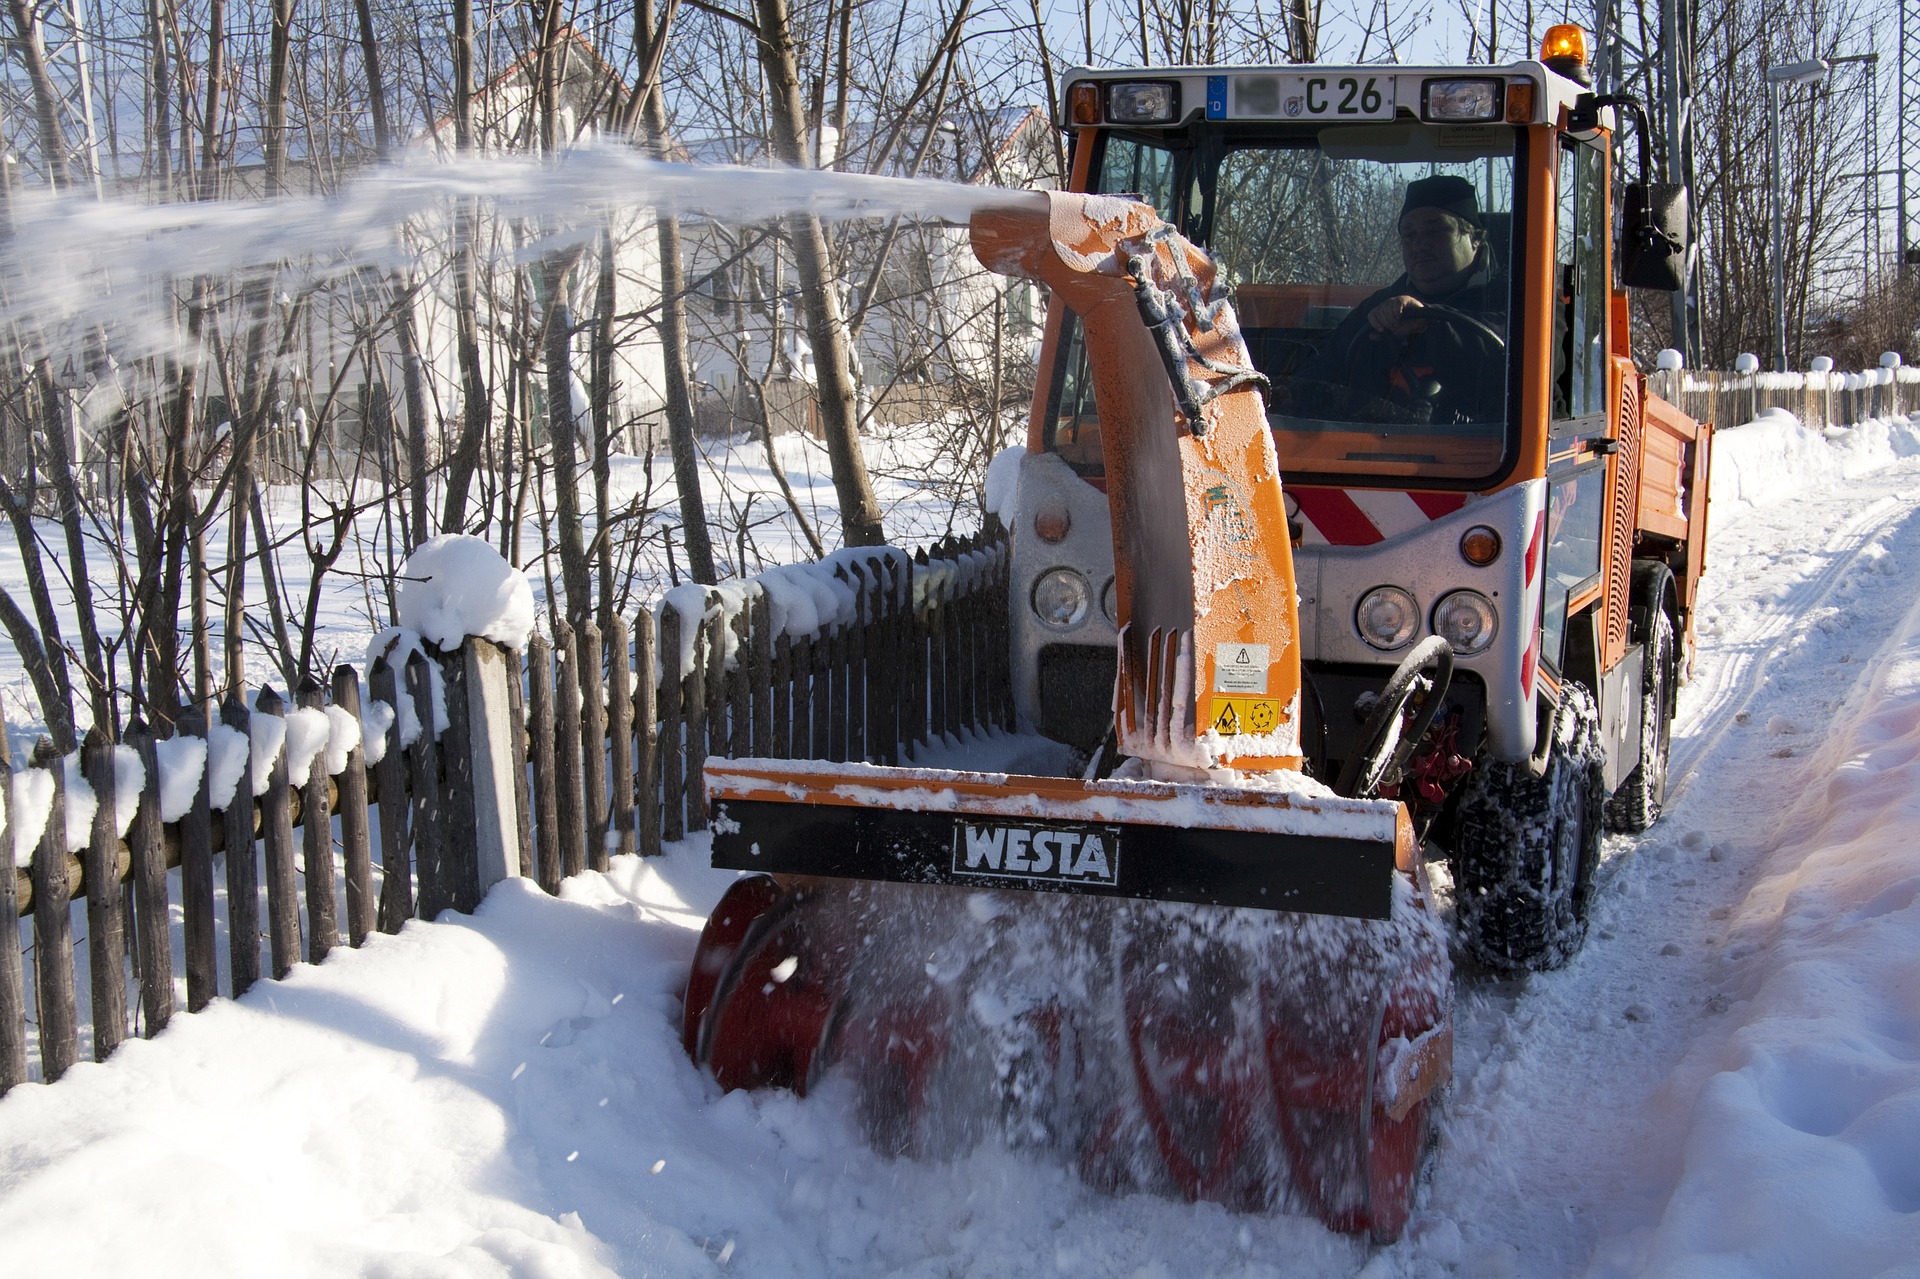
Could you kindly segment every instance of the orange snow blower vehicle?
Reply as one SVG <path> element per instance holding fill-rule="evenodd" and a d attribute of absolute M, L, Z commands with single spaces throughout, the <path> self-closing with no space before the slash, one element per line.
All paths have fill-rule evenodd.
<path fill-rule="evenodd" d="M 1580 945 L 1602 826 L 1644 828 L 1662 803 L 1668 730 L 1704 548 L 1708 430 L 1648 396 L 1628 355 L 1624 284 L 1677 288 L 1684 247 L 1684 191 L 1628 183 L 1615 268 L 1610 150 L 1622 100 L 1586 91 L 1579 58 L 1554 45 L 1537 61 L 1492 68 L 1288 67 L 1068 73 L 1064 88 L 1074 191 L 1017 195 L 972 217 L 974 250 L 991 269 L 1043 282 L 1053 294 L 1028 442 L 1010 501 L 1013 700 L 1024 724 L 1077 750 L 1085 770 L 1062 778 L 766 759 L 707 762 L 715 866 L 746 871 L 708 920 L 683 1005 L 686 1048 L 726 1088 L 844 1089 L 879 1149 L 937 1155 L 986 1139 L 1065 1153 L 1092 1184 L 1205 1198 L 1242 1209 L 1305 1208 L 1338 1229 L 1394 1239 L 1406 1225 L 1452 1045 L 1450 937 L 1426 871 L 1430 857 L 1450 862 L 1452 931 L 1479 965 L 1503 972 L 1555 966 Z"/>

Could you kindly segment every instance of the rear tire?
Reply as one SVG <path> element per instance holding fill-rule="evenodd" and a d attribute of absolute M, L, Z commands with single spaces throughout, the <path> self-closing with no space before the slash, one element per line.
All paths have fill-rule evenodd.
<path fill-rule="evenodd" d="M 1667 784 L 1674 697 L 1672 656 L 1675 639 L 1673 624 L 1665 610 L 1654 610 L 1645 638 L 1641 712 L 1640 761 L 1606 803 L 1607 828 L 1618 832 L 1637 833 L 1648 829 L 1662 813 Z"/>
<path fill-rule="evenodd" d="M 1544 773 L 1536 778 L 1526 762 L 1486 761 L 1471 775 L 1459 801 L 1451 860 L 1455 889 L 1455 922 L 1464 949 L 1485 967 L 1507 975 L 1556 968 L 1570 960 L 1584 942 L 1594 873 L 1599 861 L 1605 791 L 1597 709 L 1590 691 L 1570 681 L 1563 688 Z"/>

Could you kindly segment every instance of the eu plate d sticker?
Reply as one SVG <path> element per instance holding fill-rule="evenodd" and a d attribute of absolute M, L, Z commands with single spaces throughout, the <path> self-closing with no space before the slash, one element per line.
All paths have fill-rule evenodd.
<path fill-rule="evenodd" d="M 1239 643 L 1224 643 L 1216 645 L 1214 691 L 1223 693 L 1264 694 L 1268 691 L 1269 646 L 1265 644 Z"/>

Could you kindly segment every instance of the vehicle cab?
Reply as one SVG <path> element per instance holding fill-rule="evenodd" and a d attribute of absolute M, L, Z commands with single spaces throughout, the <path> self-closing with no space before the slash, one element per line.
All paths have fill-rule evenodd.
<path fill-rule="evenodd" d="M 1315 770 L 1330 777 L 1354 745 L 1370 691 L 1423 636 L 1444 635 L 1457 655 L 1447 720 L 1459 755 L 1525 759 L 1536 747 L 1538 689 L 1561 674 L 1583 637 L 1566 626 L 1600 595 L 1608 543 L 1630 538 L 1632 510 L 1616 510 L 1619 403 L 1638 384 L 1626 351 L 1624 304 L 1613 306 L 1608 110 L 1576 132 L 1584 85 L 1536 60 L 1489 68 L 1276 66 L 1067 72 L 1062 87 L 1074 190 L 1138 197 L 1214 257 L 1255 364 L 1268 381 L 1267 411 L 1284 474 L 1308 681 L 1302 740 Z M 1112 563 L 1099 422 L 1075 316 L 1056 306 L 1048 318 L 1015 519 L 1016 705 L 1042 731 L 1091 751 L 1105 735 L 1114 662 Z M 1437 238 L 1472 254 L 1444 291 L 1429 288 Z M 1371 313 L 1406 296 L 1418 303 L 1419 323 L 1382 328 Z"/>

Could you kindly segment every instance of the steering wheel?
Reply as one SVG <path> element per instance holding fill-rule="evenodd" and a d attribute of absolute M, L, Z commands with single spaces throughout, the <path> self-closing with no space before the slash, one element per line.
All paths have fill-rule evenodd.
<path fill-rule="evenodd" d="M 1363 324 L 1356 328 L 1339 357 L 1352 389 L 1405 409 L 1434 404 L 1451 385 L 1463 400 L 1475 393 L 1486 369 L 1505 366 L 1506 341 L 1484 322 L 1456 308 L 1440 304 L 1424 304 L 1418 312 L 1426 327 L 1403 337 Z"/>

